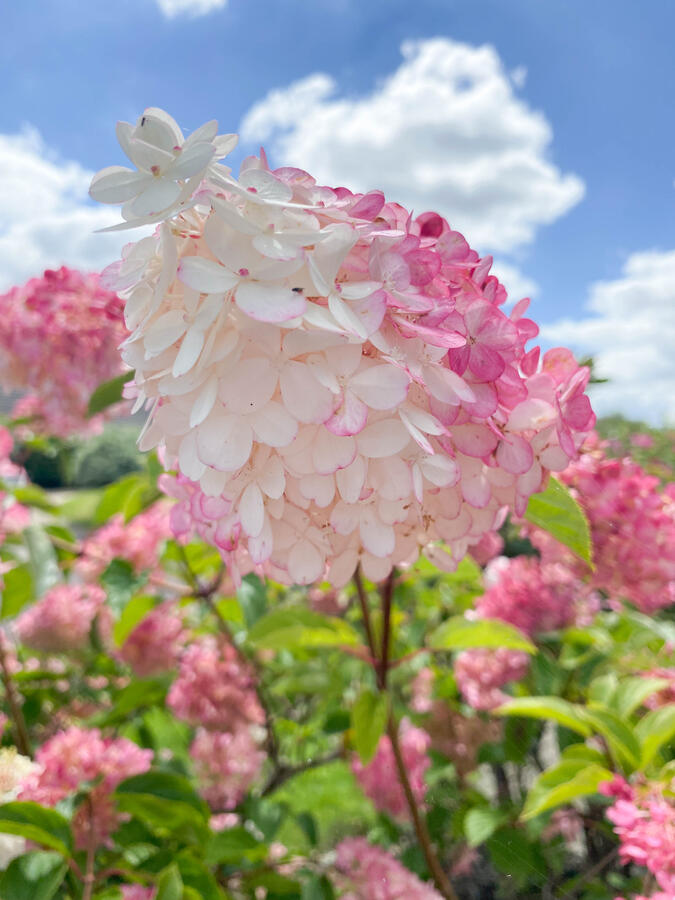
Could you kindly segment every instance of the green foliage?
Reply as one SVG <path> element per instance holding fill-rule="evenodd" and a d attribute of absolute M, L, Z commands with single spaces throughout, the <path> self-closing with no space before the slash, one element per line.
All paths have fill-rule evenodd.
<path fill-rule="evenodd" d="M 88 407 L 87 413 L 90 417 L 99 413 L 122 400 L 123 386 L 134 378 L 134 371 L 129 371 L 110 380 L 99 385 L 90 397 Z"/>
<path fill-rule="evenodd" d="M 367 764 L 372 758 L 377 748 L 378 743 L 385 730 L 389 713 L 389 705 L 387 695 L 364 689 L 360 694 L 353 706 L 352 710 L 351 721 L 354 745 L 362 763 Z"/>
<path fill-rule="evenodd" d="M 67 864 L 59 853 L 34 851 L 14 859 L 0 878 L 0 896 L 9 900 L 52 900 L 62 883 L 67 870 Z"/>
<path fill-rule="evenodd" d="M 592 551 L 589 525 L 584 512 L 565 487 L 554 477 L 550 476 L 545 490 L 531 496 L 524 517 L 531 523 L 550 533 L 557 540 L 586 562 L 592 565 Z"/>
<path fill-rule="evenodd" d="M 460 615 L 447 620 L 436 629 L 429 637 L 429 648 L 435 650 L 452 650 L 456 651 L 474 648 L 496 648 L 500 647 L 532 653 L 538 652 L 536 646 L 518 629 L 500 620 L 492 619 L 469 620 Z"/>

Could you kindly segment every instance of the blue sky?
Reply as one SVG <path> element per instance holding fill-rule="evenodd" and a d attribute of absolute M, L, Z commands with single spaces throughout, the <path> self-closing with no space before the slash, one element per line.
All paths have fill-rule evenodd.
<path fill-rule="evenodd" d="M 91 237 L 90 230 L 107 220 L 89 209 L 82 188 L 91 171 L 123 160 L 113 132 L 116 119 L 132 120 L 149 104 L 166 108 L 188 132 L 213 116 L 225 131 L 244 130 L 251 139 L 236 152 L 235 163 L 264 135 L 272 163 L 292 162 L 357 187 L 360 178 L 413 206 L 438 196 L 441 208 L 480 251 L 494 251 L 508 286 L 534 290 L 533 312 L 548 342 L 570 341 L 581 351 L 593 351 L 614 382 L 595 396 L 599 407 L 675 419 L 675 312 L 675 121 L 673 114 L 675 4 L 667 0 L 646 3 L 564 0 L 245 0 L 117 0 L 113 3 L 85 4 L 78 0 L 27 0 L 3 10 L 5 36 L 0 64 L 3 93 L 0 123 L 0 193 L 10 196 L 3 231 L 0 225 L 0 285 L 35 274 L 29 268 L 65 262 L 97 268 L 116 252 L 109 239 Z M 432 115 L 434 139 L 424 140 L 430 126 L 409 123 L 426 101 L 438 103 Z M 380 130 L 392 135 L 386 154 L 377 158 L 370 149 Z M 364 134 L 342 133 L 339 116 L 368 123 Z M 301 109 L 291 87 L 300 83 L 311 96 Z M 453 91 L 442 92 L 455 77 Z"/>

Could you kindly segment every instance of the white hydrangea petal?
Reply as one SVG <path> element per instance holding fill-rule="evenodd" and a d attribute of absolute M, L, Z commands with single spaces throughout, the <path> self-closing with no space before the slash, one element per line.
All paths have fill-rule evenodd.
<path fill-rule="evenodd" d="M 199 458 L 197 447 L 197 436 L 195 431 L 191 431 L 182 440 L 180 445 L 178 461 L 181 471 L 189 478 L 195 481 L 200 479 L 206 468 Z"/>
<path fill-rule="evenodd" d="M 359 451 L 366 457 L 375 458 L 392 455 L 401 452 L 410 441 L 409 433 L 399 419 L 386 419 L 367 426 L 356 438 Z"/>
<path fill-rule="evenodd" d="M 453 405 L 459 405 L 460 401 L 474 402 L 476 398 L 472 390 L 460 376 L 447 367 L 435 365 L 424 367 L 423 374 L 426 385 L 433 396 L 439 401 Z"/>
<path fill-rule="evenodd" d="M 368 333 L 364 325 L 357 315 L 352 311 L 348 304 L 335 293 L 331 293 L 328 297 L 328 308 L 337 323 L 346 331 L 359 337 L 363 340 L 367 339 Z"/>
<path fill-rule="evenodd" d="M 392 409 L 401 404 L 405 399 L 410 381 L 410 377 L 404 370 L 389 364 L 373 365 L 357 374 L 350 380 L 350 389 L 365 403 L 372 409 L 381 410 L 387 410 Z"/>
<path fill-rule="evenodd" d="M 312 447 L 312 461 L 318 474 L 331 474 L 350 465 L 354 461 L 357 451 L 355 438 L 351 436 L 338 436 L 323 428 L 319 428 Z"/>
<path fill-rule="evenodd" d="M 393 527 L 384 523 L 380 520 L 372 506 L 368 506 L 363 511 L 361 515 L 359 529 L 361 540 L 365 549 L 378 558 L 384 558 L 389 556 L 393 553 L 395 546 L 395 533 Z"/>
<path fill-rule="evenodd" d="M 183 312 L 177 308 L 167 312 L 158 317 L 147 329 L 144 341 L 146 352 L 156 355 L 162 352 L 172 345 L 185 333 L 186 325 Z"/>
<path fill-rule="evenodd" d="M 254 415 L 249 418 L 257 440 L 274 447 L 287 447 L 294 439 L 298 430 L 298 424 L 296 420 L 285 407 L 275 401 L 271 401 Z"/>
<path fill-rule="evenodd" d="M 164 178 L 155 178 L 142 191 L 131 203 L 131 210 L 134 216 L 153 216 L 168 208 L 176 202 L 181 192 L 180 186 L 174 182 Z"/>
<path fill-rule="evenodd" d="M 262 491 L 269 497 L 273 499 L 279 499 L 283 494 L 285 486 L 285 472 L 283 464 L 278 456 L 274 455 L 269 458 L 262 471 L 258 476 L 258 483 Z"/>
<path fill-rule="evenodd" d="M 228 411 L 241 415 L 250 415 L 262 409 L 272 398 L 276 389 L 278 378 L 278 374 L 268 359 L 264 357 L 253 357 L 240 361 L 221 382 L 219 392 L 220 398 L 227 407 Z"/>
<path fill-rule="evenodd" d="M 178 267 L 178 279 L 189 287 L 206 294 L 221 294 L 227 292 L 238 284 L 241 278 L 215 261 L 196 256 L 189 256 L 182 259 Z"/>
<path fill-rule="evenodd" d="M 204 170 L 213 158 L 215 153 L 215 149 L 211 143 L 197 141 L 191 145 L 183 149 L 183 152 L 177 157 L 177 161 L 171 166 L 168 174 L 174 179 L 184 180 L 198 174 Z"/>
<path fill-rule="evenodd" d="M 257 537 L 261 532 L 263 528 L 265 516 L 265 511 L 262 493 L 257 483 L 252 482 L 245 489 L 239 501 L 238 508 L 242 529 L 251 537 Z"/>
<path fill-rule="evenodd" d="M 222 471 L 236 471 L 248 461 L 252 449 L 253 435 L 250 425 L 239 416 L 223 414 L 214 411 L 197 429 L 197 447 L 200 460 L 204 463 Z"/>
<path fill-rule="evenodd" d="M 118 204 L 123 203 L 135 197 L 149 182 L 149 176 L 145 173 L 132 170 L 126 167 L 116 166 L 110 166 L 100 171 L 93 178 L 89 190 L 89 194 L 93 200 L 107 204 Z"/>
<path fill-rule="evenodd" d="M 184 141 L 184 136 L 176 120 L 163 109 L 155 107 L 147 107 L 139 118 L 135 130 L 135 134 L 152 145 L 162 148 L 166 151 L 170 151 L 176 146 L 181 147 Z"/>
<path fill-rule="evenodd" d="M 194 366 L 198 359 L 204 345 L 205 336 L 204 332 L 193 327 L 187 331 L 181 343 L 180 349 L 177 355 L 172 368 L 172 374 L 177 377 L 186 373 Z"/>
<path fill-rule="evenodd" d="M 357 456 L 349 466 L 338 470 L 335 474 L 336 482 L 342 499 L 347 503 L 356 503 L 360 496 L 365 482 L 368 465 L 362 456 Z"/>
<path fill-rule="evenodd" d="M 252 281 L 242 281 L 237 288 L 235 296 L 235 302 L 240 309 L 252 318 L 259 321 L 275 323 L 284 322 L 302 315 L 306 306 L 304 295 L 282 285 Z"/>
<path fill-rule="evenodd" d="M 330 391 L 318 383 L 311 373 L 309 367 L 299 362 L 287 362 L 280 374 L 280 386 L 284 405 L 297 420 L 304 423 L 322 423 L 332 414 L 334 402 L 333 395 Z"/>
<path fill-rule="evenodd" d="M 288 556 L 288 571 L 293 583 L 301 585 L 308 585 L 322 578 L 325 566 L 325 559 L 317 548 L 307 540 L 294 545 Z"/>

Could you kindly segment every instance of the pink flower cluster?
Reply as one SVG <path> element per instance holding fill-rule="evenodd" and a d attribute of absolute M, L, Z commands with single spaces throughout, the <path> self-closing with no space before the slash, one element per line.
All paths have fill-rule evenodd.
<path fill-rule="evenodd" d="M 432 886 L 423 882 L 381 847 L 371 845 L 365 838 L 349 838 L 342 841 L 336 848 L 336 873 L 335 882 L 339 889 L 342 900 L 440 900 L 440 895 Z"/>
<path fill-rule="evenodd" d="M 15 624 L 19 639 L 28 647 L 44 652 L 63 652 L 81 649 L 86 645 L 95 619 L 102 637 L 108 638 L 112 622 L 110 611 L 105 605 L 106 595 L 102 588 L 96 585 L 60 584 L 48 590 L 40 600 L 21 613 Z"/>
<path fill-rule="evenodd" d="M 178 663 L 181 651 L 187 642 L 189 636 L 181 617 L 172 603 L 164 603 L 151 610 L 129 634 L 117 652 L 118 658 L 129 665 L 137 677 L 148 677 L 174 668 Z"/>
<path fill-rule="evenodd" d="M 620 776 L 615 776 L 613 781 L 601 785 L 601 791 L 616 800 L 606 813 L 620 841 L 620 857 L 624 864 L 631 862 L 646 867 L 653 876 L 659 888 L 670 896 L 675 893 L 675 780 L 669 785 L 656 782 L 630 785 Z"/>
<path fill-rule="evenodd" d="M 58 733 L 47 741 L 37 750 L 36 761 L 41 769 L 24 779 L 20 798 L 52 806 L 77 791 L 83 782 L 97 782 L 89 794 L 90 801 L 81 804 L 73 819 L 73 828 L 77 848 L 86 848 L 92 840 L 98 845 L 105 843 L 120 822 L 111 795 L 120 782 L 129 777 L 149 771 L 153 754 L 151 750 L 142 749 L 126 738 L 104 738 L 99 730 L 73 727 Z"/>
<path fill-rule="evenodd" d="M 212 732 L 200 727 L 190 748 L 190 754 L 202 795 L 212 809 L 218 811 L 234 809 L 241 801 L 252 784 L 260 775 L 266 756 L 259 743 L 252 734 L 252 728 L 241 724 L 234 732 Z"/>
<path fill-rule="evenodd" d="M 370 798 L 377 809 L 396 819 L 409 819 L 409 812 L 404 791 L 399 779 L 390 738 L 385 735 L 380 738 L 375 755 L 368 764 L 364 765 L 356 754 L 352 756 L 351 767 L 354 774 L 366 795 Z M 430 738 L 426 731 L 412 726 L 407 720 L 403 720 L 400 729 L 400 746 L 410 784 L 418 806 L 423 807 L 426 791 L 425 774 L 431 763 L 428 753 Z"/>
<path fill-rule="evenodd" d="M 179 673 L 172 685 L 167 698 L 168 705 L 178 718 L 192 725 L 215 731 L 235 731 L 242 725 L 262 725 L 266 718 L 257 696 L 254 675 L 241 662 L 234 647 L 230 643 L 207 636 L 191 644 L 184 652 L 180 664 Z"/>
<path fill-rule="evenodd" d="M 160 552 L 163 544 L 171 535 L 169 516 L 169 506 L 165 501 L 154 504 L 126 522 L 121 514 L 115 515 L 102 527 L 87 537 L 83 544 L 82 553 L 75 566 L 76 571 L 84 580 L 95 580 L 114 558 L 120 557 L 128 561 L 138 573 L 148 570 L 153 571 L 158 568 Z"/>
<path fill-rule="evenodd" d="M 24 287 L 15 287 L 0 297 L 0 384 L 3 389 L 29 392 L 14 411 L 16 416 L 37 415 L 40 421 L 30 425 L 32 429 L 63 436 L 91 428 L 91 420 L 87 420 L 86 413 L 90 396 L 99 384 L 121 373 L 122 368 L 116 348 L 126 335 L 123 319 L 123 304 L 119 297 L 101 286 L 98 275 L 84 274 L 64 267 L 56 271 L 47 270 L 41 278 L 32 278 Z"/>
<path fill-rule="evenodd" d="M 146 887 L 139 885 L 121 885 L 121 891 L 123 900 L 152 900 L 156 895 L 156 891 L 154 887 Z"/>
<path fill-rule="evenodd" d="M 647 678 L 658 678 L 666 680 L 668 684 L 648 697 L 647 697 L 643 704 L 650 709 L 654 709 L 675 704 L 675 667 L 658 667 L 639 673 L 639 674 Z"/>
<path fill-rule="evenodd" d="M 576 574 L 561 563 L 542 563 L 537 558 L 517 557 L 510 560 L 500 557 L 489 564 L 484 575 L 488 589 L 476 602 L 475 610 L 479 617 L 499 619 L 516 627 L 532 638 L 542 632 L 554 630 L 573 623 L 587 622 L 599 606 L 599 599 Z M 500 689 L 506 683 L 524 677 L 529 667 L 529 657 L 522 652 L 500 649 L 496 651 L 488 650 L 468 650 L 460 653 L 455 662 L 455 674 L 458 685 L 467 703 L 477 709 L 488 710 L 496 707 L 508 698 Z"/>
<path fill-rule="evenodd" d="M 587 567 L 546 534 L 535 529 L 529 529 L 531 539 L 540 551 L 544 560 L 561 561 L 581 576 L 587 576 L 591 585 L 607 594 L 612 601 L 627 600 L 646 613 L 652 613 L 675 603 L 675 483 L 661 488 L 659 479 L 645 473 L 643 469 L 629 458 L 611 459 L 605 456 L 601 445 L 596 442 L 594 447 L 569 466 L 560 476 L 584 508 L 590 524 L 594 555 L 595 571 L 589 574 Z"/>
<path fill-rule="evenodd" d="M 505 703 L 509 698 L 501 689 L 505 684 L 522 679 L 529 670 L 530 658 L 527 653 L 503 648 L 493 649 L 478 649 L 462 651 L 457 657 L 454 664 L 454 673 L 458 687 L 466 703 L 477 710 L 491 710 Z"/>
<path fill-rule="evenodd" d="M 380 581 L 396 565 L 414 561 L 421 550 L 451 568 L 484 533 L 498 528 L 507 505 L 522 513 L 531 494 L 540 489 L 549 470 L 564 470 L 595 420 L 584 391 L 590 374 L 566 350 L 525 349 L 539 329 L 524 314 L 529 301 L 519 302 L 508 316 L 501 309 L 507 294 L 484 259 L 436 212 L 413 216 L 377 191 L 362 195 L 318 185 L 309 174 L 293 167 L 270 171 L 264 154 L 244 161 L 238 180 L 218 161 L 235 145 L 233 135 L 217 137 L 217 122 L 208 122 L 186 140 L 175 121 L 161 110 L 147 109 L 135 126 L 122 122 L 117 128 L 124 150 L 140 171 L 111 166 L 94 177 L 90 195 L 104 203 L 123 203 L 124 227 L 162 221 L 155 235 L 125 247 L 122 260 L 105 271 L 105 283 L 123 292 L 130 336 L 123 346 L 123 359 L 134 370 L 138 404 L 151 410 L 141 447 L 164 446 L 167 464 L 178 469 L 181 477 L 167 489 L 181 501 L 173 519 L 181 535 L 192 527 L 218 547 L 235 577 L 253 569 L 284 583 L 309 584 L 325 578 L 338 587 L 346 583 L 359 563 L 369 578 Z"/>

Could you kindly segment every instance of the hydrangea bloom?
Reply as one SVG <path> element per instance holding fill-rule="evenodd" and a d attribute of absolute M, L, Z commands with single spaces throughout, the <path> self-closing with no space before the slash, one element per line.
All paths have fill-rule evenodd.
<path fill-rule="evenodd" d="M 452 554 L 426 551 L 447 565 L 455 564 L 469 546 L 499 525 L 505 505 L 522 512 L 530 495 L 540 489 L 548 471 L 564 469 L 595 420 L 584 392 L 589 375 L 566 351 L 525 350 L 538 328 L 524 316 L 527 300 L 517 304 L 508 317 L 500 308 L 507 294 L 483 259 L 435 212 L 413 217 L 378 191 L 364 195 L 319 186 L 309 174 L 293 167 L 271 171 L 264 155 L 245 160 L 237 181 L 217 161 L 233 143 L 231 136 L 218 140 L 215 122 L 202 127 L 185 143 L 176 123 L 163 112 L 149 108 L 135 125 L 119 125 L 121 145 L 142 171 L 104 170 L 92 182 L 92 196 L 106 202 L 123 202 L 124 227 L 152 220 L 162 223 L 154 235 L 129 246 L 105 275 L 106 283 L 124 293 L 130 335 L 123 348 L 124 361 L 134 369 L 138 408 L 146 402 L 151 412 L 140 446 L 164 446 L 167 462 L 181 473 L 170 491 L 181 499 L 174 521 L 182 534 L 192 526 L 219 548 L 234 575 L 254 569 L 281 582 L 308 584 L 324 578 L 341 587 L 361 562 L 366 576 L 378 580 L 442 540 Z"/>
<path fill-rule="evenodd" d="M 80 649 L 87 644 L 93 623 L 97 619 L 101 635 L 108 636 L 111 625 L 111 614 L 105 604 L 106 594 L 98 585 L 61 584 L 49 589 L 39 601 L 20 614 L 16 622 L 16 630 L 21 641 L 29 647 L 45 652 L 61 652 Z"/>
<path fill-rule="evenodd" d="M 121 891 L 123 900 L 152 900 L 156 895 L 156 890 L 152 887 L 146 887 L 139 885 L 121 885 Z"/>
<path fill-rule="evenodd" d="M 528 529 L 531 539 L 540 551 L 545 561 L 560 561 L 581 576 L 586 576 L 590 584 L 606 593 L 614 601 L 627 600 L 648 614 L 675 603 L 675 485 L 671 484 L 661 489 L 659 479 L 645 473 L 643 469 L 629 458 L 611 459 L 605 456 L 602 444 L 594 440 L 590 449 L 560 475 L 561 480 L 568 486 L 584 508 L 590 524 L 594 555 L 595 571 L 588 574 L 587 567 L 545 533 L 533 528 Z"/>
<path fill-rule="evenodd" d="M 350 838 L 342 841 L 336 848 L 337 857 L 336 862 L 337 875 L 334 880 L 341 891 L 341 900 L 440 900 L 440 894 L 429 884 L 424 883 L 382 848 L 369 844 L 365 838 Z"/>
<path fill-rule="evenodd" d="M 27 757 L 18 754 L 15 748 L 2 747 L 0 751 L 0 804 L 8 803 L 16 799 L 21 782 L 35 771 L 37 765 Z M 0 834 L 0 870 L 5 870 L 11 861 L 26 852 L 26 839 L 17 835 Z"/>
<path fill-rule="evenodd" d="M 190 748 L 190 752 L 201 793 L 212 809 L 218 811 L 234 809 L 241 801 L 252 784 L 260 775 L 265 759 L 265 754 L 255 739 L 249 726 L 242 725 L 233 732 L 211 732 L 200 727 Z"/>
<path fill-rule="evenodd" d="M 666 680 L 668 684 L 645 699 L 644 704 L 648 709 L 654 709 L 675 704 L 675 668 L 658 667 L 638 673 L 647 678 L 660 678 Z"/>
<path fill-rule="evenodd" d="M 158 569 L 159 563 L 159 556 L 162 545 L 171 535 L 168 504 L 163 502 L 153 504 L 126 523 L 121 514 L 114 516 L 101 528 L 89 535 L 83 543 L 82 554 L 76 563 L 75 570 L 84 580 L 95 580 L 114 558 L 120 557 L 128 561 L 136 572 Z"/>
<path fill-rule="evenodd" d="M 41 278 L 32 278 L 24 287 L 15 287 L 0 297 L 0 385 L 5 391 L 16 390 L 29 393 L 14 410 L 16 416 L 35 415 L 40 420 L 30 427 L 63 436 L 92 428 L 92 420 L 87 420 L 86 413 L 90 395 L 99 384 L 121 373 L 123 369 L 116 349 L 126 334 L 123 319 L 123 303 L 117 295 L 102 286 L 98 275 L 85 274 L 64 267 L 56 271 L 47 270 Z"/>
<path fill-rule="evenodd" d="M 58 733 L 43 744 L 36 753 L 36 761 L 42 770 L 25 778 L 22 786 L 21 799 L 30 800 L 52 807 L 68 796 L 75 793 L 83 782 L 98 782 L 90 793 L 90 803 L 83 803 L 74 815 L 73 828 L 77 848 L 86 848 L 92 840 L 98 845 L 105 843 L 120 821 L 110 795 L 120 782 L 133 775 L 144 773 L 150 768 L 153 754 L 151 750 L 142 749 L 126 738 L 104 738 L 99 730 L 74 727 Z"/>
<path fill-rule="evenodd" d="M 117 652 L 117 656 L 131 667 L 135 675 L 142 678 L 173 669 L 177 665 L 181 650 L 187 641 L 188 635 L 181 616 L 177 613 L 175 605 L 171 603 L 164 603 L 150 611 L 130 633 Z"/>
<path fill-rule="evenodd" d="M 243 724 L 262 725 L 265 719 L 264 713 L 257 696 L 253 673 L 244 667 L 235 650 L 229 643 L 207 636 L 189 646 L 183 654 L 178 675 L 172 685 L 166 702 L 177 717 L 195 726 L 200 725 L 209 730 L 236 732 Z"/>
<path fill-rule="evenodd" d="M 501 689 L 505 684 L 522 679 L 528 673 L 530 660 L 528 653 L 503 648 L 493 649 L 477 649 L 465 650 L 458 655 L 454 663 L 454 672 L 458 688 L 467 704 L 478 710 L 491 710 L 501 705 L 510 698 Z"/>
<path fill-rule="evenodd" d="M 612 782 L 601 785 L 601 791 L 616 800 L 606 813 L 620 840 L 620 857 L 624 864 L 632 862 L 645 867 L 652 873 L 659 887 L 670 895 L 675 893 L 675 802 L 674 797 L 675 779 L 670 785 L 654 782 L 630 785 L 620 776 L 615 776 Z"/>
<path fill-rule="evenodd" d="M 403 788 L 398 777 L 392 745 L 389 736 L 385 735 L 380 738 L 375 755 L 368 764 L 364 765 L 355 753 L 352 758 L 351 767 L 365 794 L 370 798 L 377 809 L 386 813 L 395 819 L 405 819 L 410 815 Z M 427 754 L 430 743 L 430 738 L 426 731 L 413 726 L 406 720 L 402 721 L 400 733 L 400 747 L 411 787 L 418 805 L 423 807 L 426 791 L 425 774 L 431 762 Z"/>

